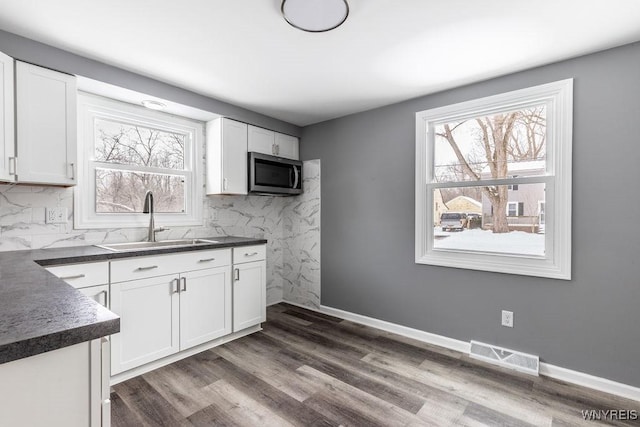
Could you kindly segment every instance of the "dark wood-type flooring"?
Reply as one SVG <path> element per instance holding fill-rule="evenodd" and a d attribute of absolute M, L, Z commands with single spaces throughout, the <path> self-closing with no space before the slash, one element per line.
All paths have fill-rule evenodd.
<path fill-rule="evenodd" d="M 285 304 L 270 306 L 264 330 L 121 383 L 112 388 L 112 426 L 458 426 L 553 426 L 640 425 L 639 421 L 584 421 L 581 410 L 640 410 L 639 403 L 542 377 L 538 378 L 480 363 L 462 354 L 375 329 Z"/>

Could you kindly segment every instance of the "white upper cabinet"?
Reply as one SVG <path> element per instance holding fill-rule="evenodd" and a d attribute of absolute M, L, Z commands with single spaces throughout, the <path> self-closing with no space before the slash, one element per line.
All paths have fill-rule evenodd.
<path fill-rule="evenodd" d="M 0 53 L 0 181 L 15 181 L 15 144 L 14 121 L 14 59 L 2 53 Z"/>
<path fill-rule="evenodd" d="M 68 186 L 76 184 L 77 133 L 76 80 L 74 76 L 25 63 L 16 60 L 16 116 L 17 178 L 18 182 Z"/>
<path fill-rule="evenodd" d="M 224 118 L 219 118 L 207 123 L 206 131 L 207 135 L 206 150 L 207 173 L 206 182 L 206 194 L 233 194 L 246 195 L 248 191 L 247 173 L 247 124 Z"/>
<path fill-rule="evenodd" d="M 290 159 L 299 160 L 299 138 L 250 125 L 248 127 L 248 151 L 261 153 Z"/>
<path fill-rule="evenodd" d="M 279 133 L 275 133 L 275 143 L 277 154 L 277 156 L 295 160 L 299 160 L 299 142 L 297 137 Z"/>
<path fill-rule="evenodd" d="M 271 155 L 275 155 L 275 132 L 270 130 L 250 125 L 248 127 L 248 151 L 262 153 Z"/>

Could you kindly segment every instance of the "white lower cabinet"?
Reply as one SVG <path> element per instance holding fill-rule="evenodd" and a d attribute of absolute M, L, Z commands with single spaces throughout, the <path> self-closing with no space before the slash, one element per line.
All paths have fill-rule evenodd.
<path fill-rule="evenodd" d="M 203 269 L 111 283 L 111 310 L 121 317 L 121 332 L 112 336 L 112 351 L 111 374 L 115 375 L 231 333 L 231 282 L 230 249 L 211 251 L 213 255 L 193 252 L 194 267 Z M 146 257 L 134 261 L 142 266 L 170 265 L 175 261 L 172 257 L 185 257 L 181 254 L 155 257 Z M 141 270 L 133 267 L 132 260 L 112 261 L 112 277 L 122 275 L 116 270 L 125 269 Z M 226 263 L 226 265 L 205 268 L 216 262 Z M 152 275 L 157 269 L 142 270 Z"/>
<path fill-rule="evenodd" d="M 110 427 L 110 410 L 108 364 L 108 340 L 103 338 L 70 346 L 6 363 L 0 365 L 0 399 L 2 409 L 0 413 L 0 426 L 97 427 Z"/>
<path fill-rule="evenodd" d="M 266 321 L 266 276 L 265 245 L 233 248 L 233 271 L 234 275 L 233 296 L 233 331 L 235 332 Z"/>
<path fill-rule="evenodd" d="M 266 268 L 264 260 L 242 264 L 234 265 L 234 284 L 233 291 L 234 295 L 233 302 L 233 332 L 235 332 L 263 322 L 266 320 L 265 282 Z"/>
<path fill-rule="evenodd" d="M 181 275 L 180 308 L 180 349 L 183 350 L 212 340 L 231 333 L 231 284 L 229 267 L 216 268 L 186 273 Z"/>
<path fill-rule="evenodd" d="M 166 275 L 157 277 L 117 283 L 111 283 L 111 310 L 120 316 L 120 333 L 112 335 L 111 354 L 111 375 L 116 374 L 172 354 L 179 351 L 179 295 L 176 291 L 176 275 Z"/>

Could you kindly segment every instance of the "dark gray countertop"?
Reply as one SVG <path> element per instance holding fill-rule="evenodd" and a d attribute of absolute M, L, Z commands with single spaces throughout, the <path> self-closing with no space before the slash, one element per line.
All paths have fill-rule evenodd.
<path fill-rule="evenodd" d="M 98 338 L 119 332 L 120 320 L 118 316 L 78 291 L 46 270 L 43 266 L 47 266 L 101 261 L 122 258 L 241 246 L 267 243 L 264 239 L 225 236 L 208 238 L 219 242 L 210 244 L 188 247 L 116 252 L 94 246 L 83 246 L 52 249 L 0 252 L 0 364 Z"/>

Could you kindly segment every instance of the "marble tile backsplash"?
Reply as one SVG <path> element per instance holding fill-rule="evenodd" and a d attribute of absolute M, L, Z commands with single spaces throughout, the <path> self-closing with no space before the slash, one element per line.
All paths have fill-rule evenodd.
<path fill-rule="evenodd" d="M 290 201 L 285 207 L 284 221 L 283 276 L 283 296 L 284 300 L 307 306 L 316 309 L 320 308 L 320 160 L 304 161 L 303 172 L 303 194 Z"/>
<path fill-rule="evenodd" d="M 273 303 L 285 299 L 302 304 L 313 306 L 319 303 L 319 269 L 312 274 L 308 267 L 319 263 L 319 160 L 305 162 L 304 169 L 305 194 L 295 197 L 244 196 L 208 196 L 203 199 L 204 219 L 202 227 L 173 227 L 157 236 L 162 239 L 232 235 L 267 239 L 267 303 Z M 73 188 L 66 188 L 9 184 L 0 186 L 0 251 L 46 248 L 114 243 L 145 240 L 147 232 L 146 228 L 124 228 L 81 230 L 73 230 Z M 68 219 L 67 224 L 45 224 L 45 210 L 52 207 L 67 207 Z M 302 235 L 300 224 L 317 223 L 317 230 L 306 229 Z M 310 206 L 317 199 L 318 212 L 301 206 Z M 298 248 L 308 248 L 308 257 L 297 253 Z M 287 285 L 286 297 L 284 291 L 285 275 Z M 317 252 L 311 242 L 313 239 L 317 244 Z M 308 295 L 309 303 L 303 299 L 303 294 Z M 304 293 L 300 289 L 314 289 Z M 310 218 L 297 217 L 310 214 Z M 307 243 L 297 242 L 299 238 Z"/>

